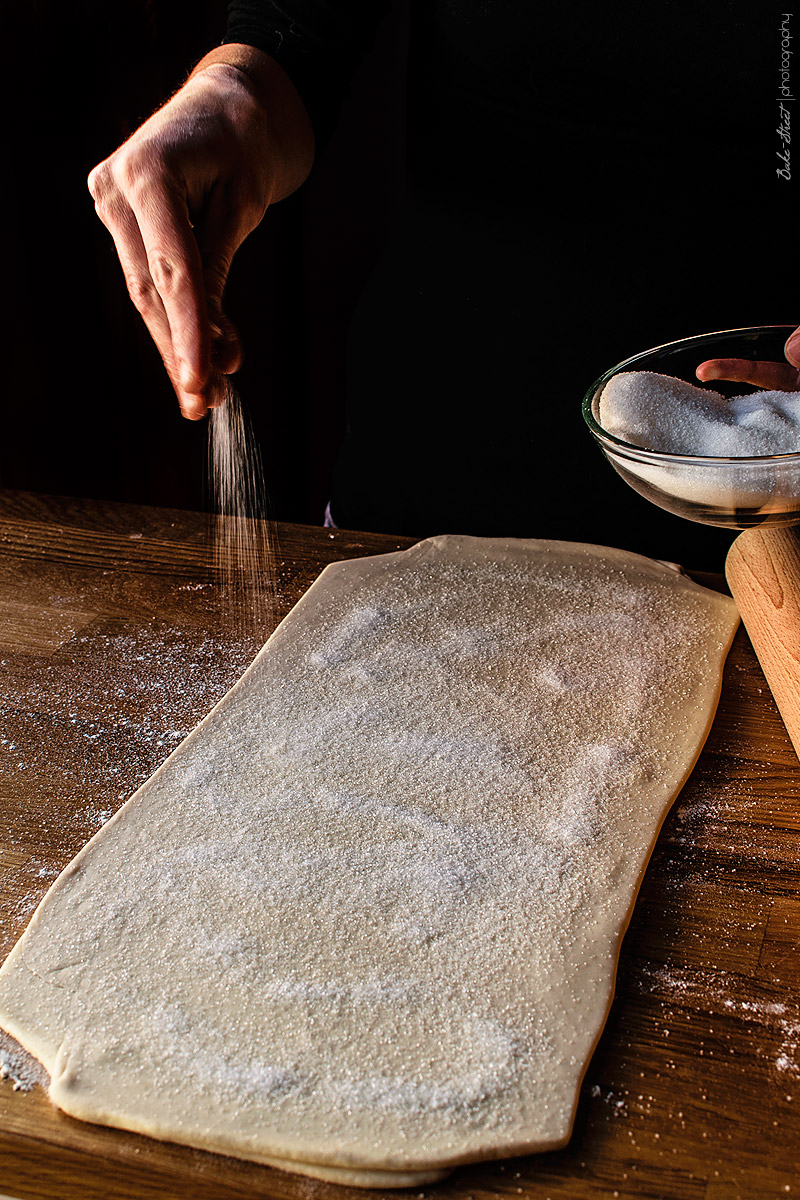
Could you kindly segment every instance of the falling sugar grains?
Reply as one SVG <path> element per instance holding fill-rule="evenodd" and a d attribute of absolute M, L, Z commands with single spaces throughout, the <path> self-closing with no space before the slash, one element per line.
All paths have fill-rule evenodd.
<path fill-rule="evenodd" d="M 240 633 L 265 637 L 277 623 L 275 528 L 270 516 L 261 454 L 248 413 L 240 396 L 226 376 L 220 382 L 225 401 L 210 410 L 208 426 L 208 488 L 212 517 L 212 554 L 222 593 L 230 615 Z"/>

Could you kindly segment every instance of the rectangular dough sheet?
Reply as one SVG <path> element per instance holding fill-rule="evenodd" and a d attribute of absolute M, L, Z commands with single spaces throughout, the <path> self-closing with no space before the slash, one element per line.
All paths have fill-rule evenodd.
<path fill-rule="evenodd" d="M 581 1079 L 609 1009 L 620 944 L 646 863 L 664 816 L 691 770 L 713 720 L 725 657 L 738 621 L 734 603 L 660 564 L 622 551 L 556 542 L 440 537 L 401 552 L 330 565 L 282 623 L 236 686 L 60 875 L 0 971 L 0 1024 L 48 1068 L 52 1103 L 77 1118 L 336 1180 L 373 1186 L 417 1185 L 440 1178 L 457 1163 L 555 1148 L 569 1139 Z"/>

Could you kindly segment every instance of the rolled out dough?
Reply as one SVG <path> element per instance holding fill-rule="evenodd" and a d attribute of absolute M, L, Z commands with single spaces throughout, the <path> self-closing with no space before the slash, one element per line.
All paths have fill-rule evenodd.
<path fill-rule="evenodd" d="M 621 551 L 564 543 L 440 537 L 402 552 L 330 565 L 269 640 L 238 684 L 60 875 L 0 971 L 0 1023 L 47 1067 L 53 1104 L 79 1118 L 351 1184 L 397 1187 L 431 1182 L 459 1163 L 554 1148 L 568 1139 L 581 1079 L 610 1004 L 621 936 L 661 821 L 696 760 L 716 709 L 722 666 L 738 620 L 732 600 L 696 585 L 669 567 Z"/>

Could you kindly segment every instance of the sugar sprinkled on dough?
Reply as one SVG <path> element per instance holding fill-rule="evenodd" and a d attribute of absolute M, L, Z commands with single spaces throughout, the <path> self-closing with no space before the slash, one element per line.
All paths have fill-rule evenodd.
<path fill-rule="evenodd" d="M 0 1013 L 13 1015 L 15 987 L 40 989 L 31 1022 L 56 1059 L 53 1096 L 73 1114 L 247 1156 L 282 1155 L 329 1164 L 390 1169 L 560 1144 L 569 1128 L 575 1090 L 607 1004 L 618 944 L 632 896 L 663 811 L 693 759 L 709 718 L 714 676 L 735 624 L 731 603 L 646 560 L 588 547 L 451 538 L 425 543 L 406 554 L 333 568 L 282 628 L 228 699 L 108 825 L 56 888 L 0 981 Z"/>

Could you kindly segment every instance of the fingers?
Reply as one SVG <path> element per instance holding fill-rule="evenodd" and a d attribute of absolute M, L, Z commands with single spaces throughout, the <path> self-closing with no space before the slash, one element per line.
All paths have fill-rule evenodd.
<path fill-rule="evenodd" d="M 185 201 L 175 196 L 169 188 L 158 187 L 149 182 L 148 188 L 134 187 L 127 192 L 131 210 L 138 226 L 146 257 L 147 279 L 142 281 L 148 292 L 152 281 L 167 321 L 175 378 L 181 390 L 193 396 L 202 395 L 207 383 L 210 365 L 210 345 L 205 288 L 199 250 L 193 234 Z"/>
<path fill-rule="evenodd" d="M 210 368 L 210 335 L 200 254 L 192 232 L 186 207 L 157 180 L 149 179 L 147 189 L 135 180 L 126 179 L 124 191 L 114 176 L 115 168 L 108 161 L 94 170 L 88 180 L 98 214 L 112 235 L 131 299 L 140 313 L 160 353 L 177 396 L 183 415 L 192 420 L 202 419 L 208 408 L 206 393 Z"/>
<path fill-rule="evenodd" d="M 214 312 L 214 306 L 210 303 L 209 308 L 213 314 L 210 321 L 211 343 L 211 369 L 223 374 L 231 374 L 238 370 L 242 361 L 242 347 L 238 332 L 228 317 L 218 308 Z"/>
<path fill-rule="evenodd" d="M 726 358 L 708 360 L 702 363 L 696 369 L 696 377 L 704 382 L 716 380 L 725 380 L 750 384 L 770 390 L 793 391 L 800 390 L 800 371 L 790 363 L 770 362 L 754 362 L 749 360 Z"/>
<path fill-rule="evenodd" d="M 207 400 L 208 410 L 219 407 L 227 402 L 229 386 L 226 375 L 216 370 L 212 369 L 207 394 Z"/>

